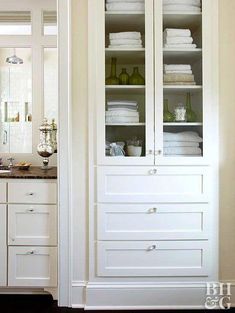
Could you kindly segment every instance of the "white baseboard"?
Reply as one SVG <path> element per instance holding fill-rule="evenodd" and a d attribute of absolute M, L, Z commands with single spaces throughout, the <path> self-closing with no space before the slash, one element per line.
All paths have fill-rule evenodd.
<path fill-rule="evenodd" d="M 80 281 L 73 281 L 72 284 L 72 293 L 71 298 L 72 308 L 84 308 L 85 306 L 85 294 L 86 282 Z"/>

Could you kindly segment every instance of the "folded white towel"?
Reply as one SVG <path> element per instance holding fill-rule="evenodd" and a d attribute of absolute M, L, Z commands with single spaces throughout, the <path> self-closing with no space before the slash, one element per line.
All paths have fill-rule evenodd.
<path fill-rule="evenodd" d="M 179 82 L 164 82 L 164 85 L 176 85 L 176 86 L 180 85 L 184 85 L 185 86 L 186 85 L 191 86 L 192 85 L 196 85 L 196 82 L 183 82 L 177 81 Z"/>
<path fill-rule="evenodd" d="M 164 5 L 163 8 L 163 12 L 179 11 L 188 12 L 200 13 L 201 11 L 201 9 L 199 7 L 187 5 L 180 5 L 177 4 L 173 5 Z"/>
<path fill-rule="evenodd" d="M 164 48 L 169 49 L 196 49 L 197 47 L 197 45 L 195 44 L 164 44 Z"/>
<path fill-rule="evenodd" d="M 190 70 L 192 69 L 190 64 L 164 64 L 164 69 L 165 71 L 170 70 Z"/>
<path fill-rule="evenodd" d="M 107 125 L 109 123 L 139 123 L 139 117 L 131 117 L 119 116 L 121 117 L 115 116 L 106 116 L 106 121 Z"/>
<path fill-rule="evenodd" d="M 163 148 L 178 147 L 199 147 L 199 143 L 197 142 L 193 142 L 181 141 L 183 142 L 177 141 L 164 141 L 163 146 L 165 147 Z"/>
<path fill-rule="evenodd" d="M 142 45 L 142 40 L 140 39 L 111 39 L 110 41 L 110 45 L 116 45 L 114 46 L 121 45 Z"/>
<path fill-rule="evenodd" d="M 191 33 L 190 29 L 178 29 L 170 28 L 166 28 L 164 31 L 164 36 L 171 37 L 191 37 Z"/>
<path fill-rule="evenodd" d="M 163 72 L 166 74 L 192 74 L 192 70 L 185 70 L 181 71 L 179 70 L 175 70 L 171 71 L 168 70 Z"/>
<path fill-rule="evenodd" d="M 138 102 L 137 104 L 137 101 L 120 100 L 119 100 L 114 100 L 110 101 L 107 101 L 107 105 L 118 105 L 116 106 L 122 105 L 126 105 L 137 106 Z"/>
<path fill-rule="evenodd" d="M 167 37 L 167 36 L 163 38 L 164 44 L 173 44 L 171 45 L 176 44 L 192 44 L 193 40 L 193 38 L 191 37 Z"/>
<path fill-rule="evenodd" d="M 111 33 L 109 34 L 109 38 L 110 40 L 117 39 L 141 39 L 141 33 L 139 32 L 120 32 L 118 33 Z"/>
<path fill-rule="evenodd" d="M 163 5 L 172 5 L 177 4 L 186 5 L 190 5 L 200 7 L 201 3 L 201 1 L 199 0 L 163 0 Z M 111 0 L 114 1 L 116 0 Z"/>
<path fill-rule="evenodd" d="M 126 2 L 123 0 L 123 2 L 114 3 L 106 4 L 106 7 L 107 11 L 139 11 L 143 12 L 145 9 L 145 4 L 141 2 Z"/>
<path fill-rule="evenodd" d="M 131 112 L 137 112 L 137 106 L 136 108 L 134 107 L 108 107 L 108 111 L 123 111 L 123 110 Z"/>
<path fill-rule="evenodd" d="M 106 3 L 117 3 L 121 2 L 122 3 L 126 1 L 124 0 L 106 0 Z M 134 3 L 141 2 L 139 3 L 144 3 L 144 0 L 128 0 L 127 2 Z"/>
<path fill-rule="evenodd" d="M 176 141 L 183 142 L 181 141 L 191 142 L 195 142 L 200 143 L 203 141 L 201 137 L 199 136 L 197 132 L 189 131 L 184 131 L 186 132 L 174 133 L 164 132 L 163 135 L 164 141 Z"/>
<path fill-rule="evenodd" d="M 164 82 L 193 82 L 195 81 L 194 76 L 193 74 L 182 74 L 178 73 L 176 74 L 166 74 L 162 75 L 164 76 L 163 78 Z"/>
<path fill-rule="evenodd" d="M 201 149 L 197 147 L 175 147 L 171 148 L 164 148 L 164 155 L 201 155 Z"/>
<path fill-rule="evenodd" d="M 109 45 L 108 48 L 111 49 L 118 50 L 133 49 L 133 50 L 138 49 L 142 49 L 143 47 L 143 45 Z"/>

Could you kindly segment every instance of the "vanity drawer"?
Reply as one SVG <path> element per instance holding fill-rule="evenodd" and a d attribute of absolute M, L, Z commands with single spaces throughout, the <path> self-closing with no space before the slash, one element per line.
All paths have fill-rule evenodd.
<path fill-rule="evenodd" d="M 6 190 L 7 186 L 6 183 L 0 183 L 0 203 L 6 203 Z"/>
<path fill-rule="evenodd" d="M 209 178 L 209 167 L 192 167 L 186 166 L 178 167 L 173 167 L 160 166 L 158 167 L 98 167 L 97 171 L 98 202 L 103 203 L 107 202 L 114 203 L 118 202 L 127 203 L 140 202 L 144 203 L 151 202 L 192 202 L 196 203 L 203 202 L 208 202 L 210 193 L 209 190 L 210 185 Z"/>
<path fill-rule="evenodd" d="M 102 276 L 117 277 L 115 276 L 144 277 L 152 276 L 159 277 L 172 277 L 209 276 L 209 249 L 207 241 L 151 241 L 129 242 L 100 242 L 98 244 L 98 263 L 97 272 L 98 276 Z"/>
<path fill-rule="evenodd" d="M 19 286 L 36 287 L 57 287 L 57 248 L 41 247 L 9 247 L 8 264 L 8 283 L 9 287 Z"/>
<path fill-rule="evenodd" d="M 7 218 L 6 205 L 4 205 L 0 204 L 0 286 L 2 287 L 7 285 L 7 251 L 6 232 L 7 231 L 6 228 Z"/>
<path fill-rule="evenodd" d="M 52 246 L 57 244 L 57 210 L 56 206 L 52 205 L 8 205 L 8 244 L 11 245 L 50 245 Z"/>
<path fill-rule="evenodd" d="M 168 203 L 170 204 L 99 204 L 97 208 L 98 224 L 98 240 L 146 240 L 169 239 L 208 239 L 208 226 L 209 220 L 208 216 L 209 206 L 208 204 L 190 204 L 188 203 L 174 204 Z"/>
<path fill-rule="evenodd" d="M 8 185 L 8 202 L 11 203 L 22 203 L 43 204 L 56 204 L 57 200 L 57 186 L 56 182 L 10 182 Z"/>

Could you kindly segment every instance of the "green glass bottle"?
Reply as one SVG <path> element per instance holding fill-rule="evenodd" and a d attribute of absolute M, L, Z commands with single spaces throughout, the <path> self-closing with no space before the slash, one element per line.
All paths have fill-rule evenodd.
<path fill-rule="evenodd" d="M 164 99 L 164 106 L 163 117 L 163 121 L 166 122 L 174 122 L 175 118 L 174 114 L 169 111 L 168 104 L 168 99 Z"/>
<path fill-rule="evenodd" d="M 123 68 L 121 74 L 119 76 L 119 81 L 120 85 L 128 85 L 129 83 L 129 78 L 130 78 L 126 70 L 126 68 Z"/>
<path fill-rule="evenodd" d="M 138 67 L 134 67 L 133 72 L 134 73 L 130 76 L 129 83 L 131 85 L 145 85 L 145 80 L 141 75 L 139 72 L 139 71 Z"/>
<path fill-rule="evenodd" d="M 116 58 L 112 58 L 111 61 L 111 70 L 110 75 L 107 79 L 106 77 L 106 85 L 119 85 L 119 79 L 116 74 L 116 68 L 117 60 Z"/>
<path fill-rule="evenodd" d="M 196 113 L 192 110 L 191 103 L 191 97 L 190 93 L 187 93 L 186 100 L 186 116 L 187 122 L 195 122 L 197 121 L 197 117 Z"/>

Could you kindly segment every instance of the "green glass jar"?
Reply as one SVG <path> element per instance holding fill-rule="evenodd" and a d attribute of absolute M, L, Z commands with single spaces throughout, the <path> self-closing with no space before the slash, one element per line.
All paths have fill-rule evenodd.
<path fill-rule="evenodd" d="M 107 79 L 106 77 L 106 85 L 119 85 L 119 79 L 116 74 L 116 68 L 117 60 L 116 58 L 112 58 L 111 61 L 111 70 L 110 75 Z"/>
<path fill-rule="evenodd" d="M 138 67 L 134 67 L 133 72 L 134 73 L 130 76 L 129 83 L 131 85 L 145 85 L 145 80 L 141 75 L 139 72 L 139 71 Z"/>
<path fill-rule="evenodd" d="M 129 83 L 129 78 L 130 78 L 126 70 L 126 68 L 123 68 L 121 74 L 119 76 L 119 84 L 122 85 L 128 85 Z"/>
<path fill-rule="evenodd" d="M 186 100 L 186 116 L 187 122 L 195 122 L 197 121 L 197 117 L 196 113 L 192 110 L 191 103 L 191 97 L 190 93 L 187 93 Z"/>
<path fill-rule="evenodd" d="M 163 117 L 163 121 L 166 122 L 174 122 L 175 118 L 174 114 L 169 111 L 168 104 L 168 99 L 164 99 L 164 106 Z"/>

